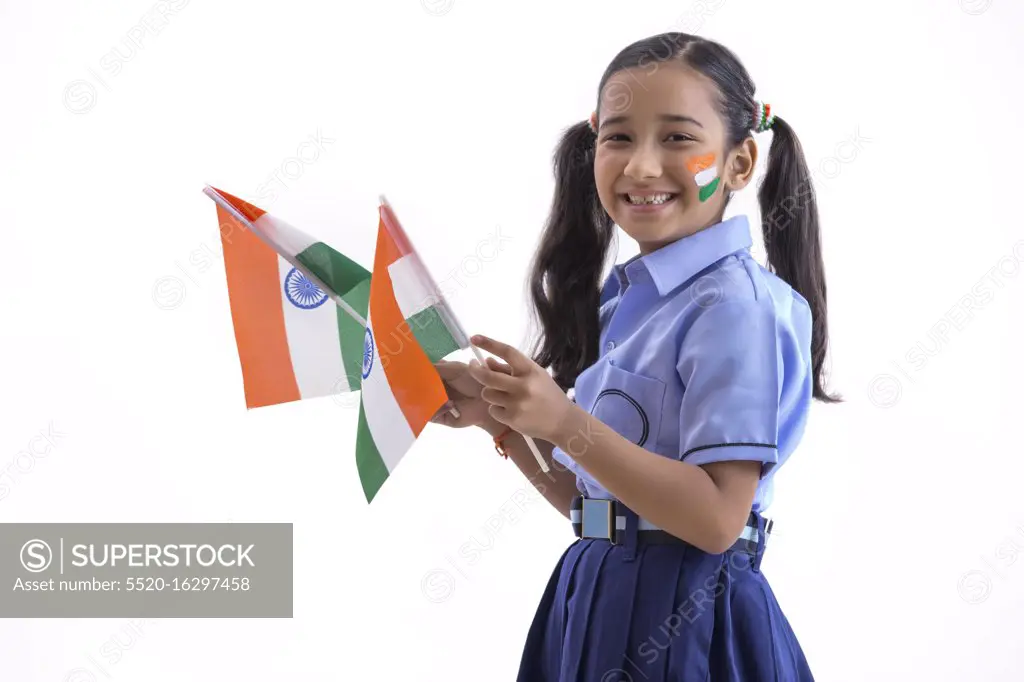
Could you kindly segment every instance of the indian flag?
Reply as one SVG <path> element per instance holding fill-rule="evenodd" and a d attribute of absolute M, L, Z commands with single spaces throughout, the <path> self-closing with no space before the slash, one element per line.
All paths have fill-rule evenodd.
<path fill-rule="evenodd" d="M 365 325 L 370 288 L 370 272 L 335 250 L 251 204 L 218 189 L 208 187 L 203 191 L 216 202 L 225 264 L 232 319 L 242 372 L 247 408 L 252 408 L 359 390 Z"/>
<path fill-rule="evenodd" d="M 447 401 L 447 394 L 433 363 L 458 349 L 468 347 L 468 340 L 442 298 L 436 285 L 406 236 L 386 201 L 382 201 L 362 360 L 361 397 L 356 453 L 359 475 L 368 502 L 372 500 L 429 421 Z"/>
<path fill-rule="evenodd" d="M 711 197 L 717 188 L 720 180 L 717 170 L 715 153 L 711 153 L 688 160 L 686 164 L 689 171 L 694 174 L 696 183 L 699 188 L 699 200 L 702 202 Z"/>

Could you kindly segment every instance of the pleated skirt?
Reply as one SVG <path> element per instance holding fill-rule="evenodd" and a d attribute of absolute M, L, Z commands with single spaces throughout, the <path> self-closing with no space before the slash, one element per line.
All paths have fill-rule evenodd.
<path fill-rule="evenodd" d="M 528 632 L 517 681 L 526 682 L 811 682 L 813 678 L 800 645 L 760 568 L 760 556 L 733 550 L 714 556 L 688 544 L 658 545 L 638 544 L 632 539 L 619 546 L 600 539 L 579 539 L 563 553 L 552 574 Z"/>

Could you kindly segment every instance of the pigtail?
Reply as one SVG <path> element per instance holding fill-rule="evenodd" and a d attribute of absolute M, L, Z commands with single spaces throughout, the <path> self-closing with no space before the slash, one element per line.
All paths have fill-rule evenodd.
<path fill-rule="evenodd" d="M 771 130 L 773 135 L 768 157 L 766 175 L 758 192 L 764 242 L 770 266 L 777 276 L 784 280 L 808 302 L 813 318 L 811 349 L 813 381 L 813 397 L 828 404 L 842 400 L 825 392 L 824 364 L 828 349 L 827 294 L 817 205 L 812 181 L 801 146 L 792 128 L 781 118 L 775 117 Z"/>
<path fill-rule="evenodd" d="M 533 350 L 533 360 L 543 367 L 551 369 L 554 380 L 565 390 L 573 386 L 578 375 L 598 359 L 600 279 L 614 232 L 614 224 L 600 203 L 594 175 L 595 134 L 585 120 L 570 127 L 564 133 L 553 156 L 555 183 L 554 195 L 546 226 L 532 264 L 529 285 L 534 318 L 542 328 Z"/>

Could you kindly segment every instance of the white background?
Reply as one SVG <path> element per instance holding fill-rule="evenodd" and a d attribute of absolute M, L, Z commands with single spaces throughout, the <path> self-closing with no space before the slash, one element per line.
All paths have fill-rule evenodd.
<path fill-rule="evenodd" d="M 434 681 L 513 679 L 525 634 L 550 571 L 572 537 L 568 523 L 539 501 L 520 510 L 511 499 L 529 483 L 496 455 L 485 433 L 430 426 L 371 506 L 362 496 L 354 461 L 356 401 L 330 398 L 246 412 L 231 323 L 214 204 L 200 192 L 206 182 L 241 196 L 370 265 L 376 232 L 376 196 L 387 194 L 438 280 L 459 278 L 452 304 L 468 329 L 527 347 L 525 276 L 552 194 L 550 156 L 561 129 L 591 113 L 604 66 L 625 44 L 654 33 L 686 29 L 719 40 L 740 54 L 765 100 L 797 130 L 817 182 L 827 268 L 834 389 L 847 396 L 843 406 L 814 406 L 804 442 L 776 479 L 776 536 L 764 567 L 820 681 L 1017 680 L 1024 676 L 1020 616 L 1024 601 L 1021 412 L 1024 230 L 1019 212 L 1024 11 L 1016 0 L 587 2 L 407 0 L 369 3 L 115 0 L 101 3 L 0 2 L 0 175 L 5 263 L 0 308 L 0 426 L 0 522 L 280 521 L 295 523 L 293 620 L 162 620 L 133 625 L 126 619 L 0 620 L 0 679 L 22 682 L 334 679 Z M 20 456 L 38 432 L 59 433 L 44 455 Z M 507 237 L 498 256 L 484 263 L 473 255 L 497 232 Z M 733 207 L 758 220 L 752 188 Z M 636 253 L 622 234 L 619 261 Z"/>

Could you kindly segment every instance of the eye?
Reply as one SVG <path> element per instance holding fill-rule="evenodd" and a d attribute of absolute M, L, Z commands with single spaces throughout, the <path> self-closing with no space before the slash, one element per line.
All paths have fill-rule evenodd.
<path fill-rule="evenodd" d="M 622 133 L 614 133 L 606 136 L 603 141 L 608 142 L 615 141 L 617 142 L 628 141 L 628 136 Z"/>
<path fill-rule="evenodd" d="M 685 142 L 696 141 L 694 137 L 681 133 L 673 133 L 668 136 L 670 140 L 674 142 Z"/>

